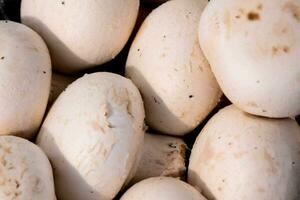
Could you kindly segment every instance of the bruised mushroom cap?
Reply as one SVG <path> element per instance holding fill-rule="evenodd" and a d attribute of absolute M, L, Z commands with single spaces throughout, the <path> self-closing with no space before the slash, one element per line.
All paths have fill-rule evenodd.
<path fill-rule="evenodd" d="M 40 126 L 46 108 L 50 90 L 51 74 L 51 63 L 49 53 L 45 44 L 38 34 L 24 25 L 9 21 L 0 21 L 0 135 L 15 135 L 26 138 L 32 138 Z"/>
<path fill-rule="evenodd" d="M 141 149 L 144 135 L 143 124 L 144 126 L 144 112 L 142 100 L 137 88 L 133 85 L 131 81 L 118 75 L 110 73 L 94 73 L 85 76 L 77 80 L 68 86 L 66 90 L 60 95 L 50 110 L 41 128 L 38 138 L 37 143 L 45 152 L 55 168 L 54 175 L 57 194 L 58 198 L 66 200 L 78 200 L 87 199 L 91 200 L 106 199 L 112 199 L 119 191 L 129 175 Z"/>
<path fill-rule="evenodd" d="M 22 0 L 21 9 L 21 16 L 22 22 L 37 31 L 45 40 L 50 50 L 55 69 L 62 72 L 69 73 L 85 69 L 107 62 L 116 56 L 121 50 L 127 41 L 134 26 L 138 12 L 139 4 L 139 0 L 84 0 L 61 0 L 57 1 L 49 0 Z"/>
<path fill-rule="evenodd" d="M 250 1 L 238 0 L 219 0 L 217 1 L 211 1 L 203 12 L 200 22 L 199 35 L 201 46 L 224 93 L 236 106 L 245 111 L 256 115 L 279 118 L 294 116 L 300 113 L 300 62 L 299 58 L 300 52 L 300 1 L 296 0 L 280 0 L 266 1 L 254 0 Z"/>
<path fill-rule="evenodd" d="M 146 111 L 146 118 L 147 124 L 158 131 L 166 134 L 179 135 L 183 135 L 194 129 L 209 113 L 216 105 L 221 95 L 220 89 L 200 48 L 198 40 L 198 24 L 201 12 L 207 3 L 206 0 L 174 0 L 166 3 L 157 8 L 147 17 L 134 40 L 129 53 L 126 65 L 126 76 L 131 79 L 135 83 L 142 93 Z"/>
<path fill-rule="evenodd" d="M 253 116 L 239 110 L 235 106 L 231 105 L 223 109 L 213 116 L 201 132 L 196 141 L 192 150 L 188 172 L 188 182 L 194 186 L 202 190 L 204 195 L 211 199 L 216 199 L 229 200 L 236 199 L 251 200 L 255 199 L 292 200 L 300 198 L 300 128 L 294 120 L 290 119 L 270 119 Z"/>
<path fill-rule="evenodd" d="M 51 166 L 45 154 L 34 144 L 24 139 L 13 136 L 0 136 L 0 200 L 10 200 L 14 199 L 21 200 L 56 200 L 54 188 L 53 176 Z"/>
<path fill-rule="evenodd" d="M 121 198 L 121 200 L 142 200 L 140 199 L 147 200 L 167 200 L 165 199 L 172 200 L 206 200 L 196 189 L 184 182 L 174 178 L 166 177 L 156 177 L 152 178 L 146 179 L 136 184 L 129 189 Z"/>

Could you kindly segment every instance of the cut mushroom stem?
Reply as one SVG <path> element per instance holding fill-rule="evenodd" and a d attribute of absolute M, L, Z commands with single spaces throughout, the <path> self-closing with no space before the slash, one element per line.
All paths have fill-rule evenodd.
<path fill-rule="evenodd" d="M 133 184 L 147 178 L 159 176 L 175 177 L 179 177 L 180 179 L 184 179 L 186 170 L 185 161 L 185 156 L 187 147 L 183 140 L 179 138 L 174 137 L 157 135 L 153 134 L 146 133 L 145 135 L 143 151 L 138 166 L 137 170 L 130 183 Z"/>

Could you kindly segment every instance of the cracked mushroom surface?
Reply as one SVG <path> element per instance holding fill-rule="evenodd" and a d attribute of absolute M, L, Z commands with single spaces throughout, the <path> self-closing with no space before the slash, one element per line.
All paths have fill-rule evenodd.
<path fill-rule="evenodd" d="M 13 136 L 0 136 L 0 200 L 29 200 L 27 199 L 35 200 L 56 200 L 54 188 L 54 184 L 51 166 L 49 161 L 42 150 L 34 144 L 24 139 Z"/>
<path fill-rule="evenodd" d="M 199 28 L 199 41 L 204 53 L 208 60 L 219 84 L 225 95 L 239 108 L 249 113 L 257 115 L 275 118 L 294 117 L 300 113 L 300 62 L 299 58 L 300 52 L 300 0 L 276 0 L 270 1 L 254 0 L 250 1 L 238 0 L 219 0 L 217 1 L 211 1 L 205 9 L 201 18 Z"/>
<path fill-rule="evenodd" d="M 45 151 L 53 166 L 57 194 L 58 198 L 66 200 L 78 200 L 87 199 L 91 200 L 102 199 L 111 199 L 116 195 L 127 180 L 134 172 L 133 167 L 138 160 L 138 154 L 142 147 L 144 132 L 144 112 L 143 103 L 138 89 L 134 86 L 130 80 L 115 74 L 102 72 L 86 75 L 72 83 L 58 98 L 50 110 L 41 128 L 37 141 L 38 145 Z"/>
<path fill-rule="evenodd" d="M 206 197 L 210 199 L 235 200 L 241 199 L 246 200 L 295 200 L 300 198 L 300 128 L 294 119 L 270 119 L 261 117 L 257 117 L 244 112 L 232 105 L 221 110 L 214 116 L 209 121 L 201 132 L 196 141 L 192 150 L 188 172 L 188 182 L 192 185 L 201 190 Z"/>

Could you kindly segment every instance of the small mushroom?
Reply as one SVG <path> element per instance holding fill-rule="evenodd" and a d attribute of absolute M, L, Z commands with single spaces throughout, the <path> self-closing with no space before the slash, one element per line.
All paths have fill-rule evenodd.
<path fill-rule="evenodd" d="M 56 200 L 52 170 L 50 163 L 45 154 L 34 144 L 24 139 L 13 136 L 0 136 L 0 199 L 3 200 Z"/>
<path fill-rule="evenodd" d="M 294 200 L 300 198 L 300 128 L 294 119 L 271 119 L 253 116 L 242 111 L 232 105 L 223 109 L 210 119 L 201 132 L 196 141 L 192 150 L 188 172 L 188 182 L 192 185 L 202 190 L 204 195 L 211 199 L 234 200 L 232 199 L 254 200 Z"/>
<path fill-rule="evenodd" d="M 196 189 L 184 182 L 174 178 L 166 177 L 156 177 L 154 178 L 150 178 L 142 181 L 136 184 L 129 189 L 121 198 L 121 200 L 178 200 L 206 200 Z"/>

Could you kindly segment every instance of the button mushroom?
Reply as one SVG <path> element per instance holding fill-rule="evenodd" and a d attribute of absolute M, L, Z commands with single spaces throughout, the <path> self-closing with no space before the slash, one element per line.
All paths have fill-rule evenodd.
<path fill-rule="evenodd" d="M 202 189 L 204 194 L 210 199 L 231 200 L 235 199 L 252 200 L 294 200 L 300 198 L 300 128 L 294 120 L 290 119 L 269 119 L 250 115 L 239 110 L 234 106 L 229 106 L 218 112 L 205 126 L 198 137 L 193 147 L 188 170 L 188 182 L 198 188 Z"/>
<path fill-rule="evenodd" d="M 277 0 L 269 1 L 253 0 L 249 1 L 239 0 L 218 0 L 210 2 L 204 11 L 200 21 L 199 36 L 200 44 L 225 95 L 238 107 L 243 110 L 252 114 L 274 118 L 293 117 L 300 113 L 300 62 L 299 58 L 300 52 L 300 0 Z"/>
<path fill-rule="evenodd" d="M 37 146 L 30 142 L 21 138 L 13 136 L 0 136 L 0 199 L 3 200 L 56 200 L 52 171 L 50 163 L 45 154 Z"/>
<path fill-rule="evenodd" d="M 200 48 L 198 38 L 198 22 L 202 10 L 207 4 L 207 0 L 174 0 L 166 3 L 157 8 L 147 17 L 134 40 L 129 53 L 126 65 L 126 76 L 131 79 L 141 91 L 145 105 L 147 124 L 158 131 L 164 133 L 182 136 L 195 128 L 209 113 L 216 105 L 221 95 L 220 89 Z"/>
<path fill-rule="evenodd" d="M 43 124 L 36 143 L 44 150 L 54 167 L 54 175 L 57 194 L 59 199 L 68 200 L 81 200 L 112 199 L 119 191 L 125 182 L 135 172 L 133 167 L 138 160 L 138 154 L 142 146 L 144 134 L 144 111 L 142 99 L 137 88 L 133 85 L 131 81 L 118 75 L 109 73 L 93 73 L 95 74 L 86 75 L 72 83 L 59 97 L 52 106 Z"/>
<path fill-rule="evenodd" d="M 150 178 L 142 181 L 136 184 L 129 189 L 121 198 L 121 200 L 178 200 L 206 200 L 196 189 L 184 182 L 174 178 L 164 177 L 157 177 L 155 178 Z"/>
<path fill-rule="evenodd" d="M 93 66 L 105 63 L 115 57 L 122 49 L 129 37 L 134 26 L 137 17 L 139 5 L 139 0 L 84 0 L 60 0 L 56 1 L 50 0 L 22 0 L 21 9 L 21 18 L 22 22 L 37 31 L 44 39 L 49 47 L 51 53 L 53 64 L 55 69 L 62 72 L 70 73 L 89 68 Z"/>
<path fill-rule="evenodd" d="M 51 63 L 49 54 L 46 46 L 42 39 L 32 30 L 21 24 L 9 21 L 0 21 L 0 95 L 0 135 L 15 135 L 26 138 L 32 138 L 40 126 L 47 104 L 50 89 L 51 73 Z"/>

